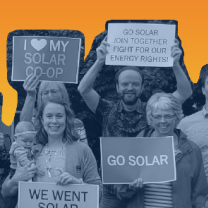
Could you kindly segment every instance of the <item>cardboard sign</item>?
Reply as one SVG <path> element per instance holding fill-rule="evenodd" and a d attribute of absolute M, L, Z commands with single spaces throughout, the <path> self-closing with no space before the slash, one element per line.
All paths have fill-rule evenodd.
<path fill-rule="evenodd" d="M 13 36 L 13 50 L 12 73 L 12 81 L 24 81 L 29 74 L 34 73 L 41 78 L 38 80 L 54 81 L 58 81 L 68 83 L 78 83 L 78 74 L 80 54 L 81 39 L 79 38 L 56 37 L 36 36 Z"/>
<path fill-rule="evenodd" d="M 128 137 L 103 137 L 100 142 L 101 146 L 101 158 L 102 176 L 103 184 L 128 184 L 132 182 L 138 178 L 142 178 L 144 183 L 155 183 L 172 181 L 176 180 L 176 172 L 174 150 L 173 137 L 165 137 L 161 138 L 155 137 L 136 138 Z"/>
<path fill-rule="evenodd" d="M 175 35 L 175 25 L 159 24 L 130 23 L 123 23 L 119 24 L 113 23 L 108 23 L 108 38 L 107 42 L 111 45 L 107 47 L 109 52 L 106 56 L 106 65 L 118 65 L 141 66 L 169 67 L 173 67 L 173 59 L 171 56 L 171 47 L 174 43 Z"/>
<path fill-rule="evenodd" d="M 64 208 L 99 208 L 99 186 L 95 185 L 69 185 L 61 186 L 54 184 L 50 183 L 30 182 L 19 182 L 18 201 L 18 207 L 21 208 Z"/>

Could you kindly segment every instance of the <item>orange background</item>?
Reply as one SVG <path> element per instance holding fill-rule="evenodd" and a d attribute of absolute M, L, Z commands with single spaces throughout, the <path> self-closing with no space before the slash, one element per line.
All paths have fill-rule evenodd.
<path fill-rule="evenodd" d="M 188 1 L 176 0 L 172 1 L 162 0 L 146 0 L 141 1 L 137 0 L 123 1 L 114 0 L 94 1 L 65 1 L 61 0 L 55 1 L 37 0 L 33 2 L 27 0 L 17 1 L 1 1 L 0 12 L 1 25 L 0 40 L 0 68 L 1 72 L 0 79 L 0 90 L 3 94 L 3 106 L 2 121 L 7 125 L 11 124 L 16 110 L 17 102 L 17 93 L 9 87 L 7 80 L 6 55 L 6 43 L 8 33 L 14 30 L 23 29 L 57 29 L 80 30 L 85 36 L 85 58 L 89 52 L 93 41 L 96 36 L 105 30 L 105 23 L 109 20 L 133 19 L 158 20 L 178 20 L 178 34 L 182 42 L 182 46 L 184 51 L 184 60 L 186 67 L 193 82 L 198 82 L 199 74 L 202 66 L 208 63 L 208 19 L 207 10 L 208 0 Z"/>

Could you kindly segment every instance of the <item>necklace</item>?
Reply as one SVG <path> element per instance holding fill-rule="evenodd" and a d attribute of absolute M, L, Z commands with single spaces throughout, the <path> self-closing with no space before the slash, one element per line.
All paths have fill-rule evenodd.
<path fill-rule="evenodd" d="M 61 157 L 64 157 L 64 151 L 65 145 L 60 148 L 56 149 L 49 149 L 47 145 L 47 143 L 44 149 L 44 154 L 48 156 L 48 158 L 46 160 L 46 170 L 48 174 L 49 178 L 52 178 L 51 174 L 51 170 L 53 169 L 52 165 L 50 164 L 52 159 L 52 156 L 53 154 L 55 159 L 58 155 L 61 155 Z M 58 170 L 62 173 L 63 171 L 62 169 L 64 168 L 56 168 L 58 167 L 54 168 Z"/>
<path fill-rule="evenodd" d="M 62 157 L 64 153 L 64 150 L 65 146 L 64 146 L 57 150 L 56 148 L 56 150 L 48 149 L 47 146 L 44 148 L 44 152 L 46 156 L 47 154 L 49 156 L 48 160 L 45 161 L 47 162 L 51 162 L 52 156 L 53 153 L 55 158 L 56 156 L 61 154 Z"/>

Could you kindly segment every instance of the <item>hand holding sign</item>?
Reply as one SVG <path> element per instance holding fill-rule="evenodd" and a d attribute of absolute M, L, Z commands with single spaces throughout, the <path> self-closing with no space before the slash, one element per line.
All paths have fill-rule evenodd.
<path fill-rule="evenodd" d="M 132 184 L 133 187 L 141 187 L 141 183 L 146 183 L 165 182 L 172 181 L 176 180 L 176 174 L 174 153 L 173 148 L 173 137 L 160 137 L 162 138 L 154 137 L 139 137 L 135 138 L 127 137 L 102 137 L 101 140 L 101 164 L 103 184 Z M 143 180 L 140 179 L 136 181 L 134 179 L 139 177 Z"/>
<path fill-rule="evenodd" d="M 173 62 L 174 64 L 178 62 L 179 62 L 182 52 L 182 51 L 179 47 L 179 42 L 176 38 L 175 40 L 175 42 L 171 47 L 171 57 L 173 58 Z"/>
<path fill-rule="evenodd" d="M 28 95 L 35 96 L 36 94 L 36 90 L 37 86 L 39 83 L 39 77 L 34 74 L 30 74 L 26 79 L 24 82 L 23 87 L 27 93 Z"/>
<path fill-rule="evenodd" d="M 137 178 L 139 179 L 135 179 L 132 183 L 129 184 L 129 188 L 132 189 L 136 189 L 144 187 L 143 186 L 143 182 L 142 178 Z"/>
<path fill-rule="evenodd" d="M 55 177 L 55 179 L 57 183 L 57 184 L 61 185 L 74 184 L 82 184 L 82 181 L 81 180 L 76 178 L 70 174 L 66 172 L 64 172 L 59 175 L 60 176 Z"/>
<path fill-rule="evenodd" d="M 102 63 L 104 63 L 106 58 L 106 54 L 108 53 L 107 46 L 111 46 L 110 45 L 107 41 L 107 36 L 106 36 L 101 43 L 101 45 L 96 49 L 97 55 L 97 60 Z"/>

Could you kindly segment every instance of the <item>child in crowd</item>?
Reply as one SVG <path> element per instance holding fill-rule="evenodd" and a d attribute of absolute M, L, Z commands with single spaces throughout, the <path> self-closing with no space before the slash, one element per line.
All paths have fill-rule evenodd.
<path fill-rule="evenodd" d="M 10 151 L 10 160 L 11 164 L 10 166 L 11 170 L 10 174 L 13 175 L 18 167 L 19 166 L 24 166 L 33 159 L 32 150 L 33 145 L 35 144 L 36 134 L 35 128 L 32 123 L 24 121 L 18 123 L 15 129 L 14 141 L 11 146 Z"/>

